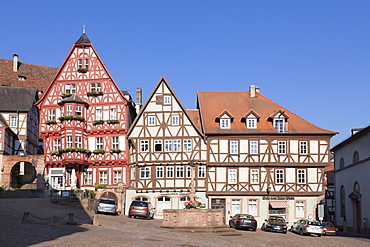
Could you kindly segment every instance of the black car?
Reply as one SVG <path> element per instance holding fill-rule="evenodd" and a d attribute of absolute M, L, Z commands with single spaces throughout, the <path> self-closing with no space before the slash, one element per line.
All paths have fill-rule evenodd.
<path fill-rule="evenodd" d="M 261 230 L 265 231 L 269 231 L 285 233 L 286 235 L 287 231 L 287 224 L 288 224 L 283 217 L 275 216 L 271 216 L 267 219 L 265 219 L 265 221 L 261 228 Z"/>
<path fill-rule="evenodd" d="M 257 227 L 257 222 L 253 216 L 248 214 L 237 214 L 229 219 L 229 226 L 236 229 L 250 229 L 254 231 L 256 231 Z"/>

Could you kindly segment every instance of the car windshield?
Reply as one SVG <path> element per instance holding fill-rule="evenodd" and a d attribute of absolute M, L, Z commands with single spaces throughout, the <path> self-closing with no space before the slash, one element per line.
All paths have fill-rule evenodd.
<path fill-rule="evenodd" d="M 324 222 L 321 224 L 325 227 L 336 227 L 330 222 Z"/>
<path fill-rule="evenodd" d="M 308 225 L 321 226 L 322 226 L 322 223 L 319 222 L 309 221 L 307 223 Z"/>
<path fill-rule="evenodd" d="M 269 221 L 274 221 L 284 223 L 285 221 L 285 219 L 281 217 L 269 217 Z"/>
<path fill-rule="evenodd" d="M 132 206 L 143 207 L 147 207 L 148 204 L 146 202 L 134 201 L 133 201 L 131 205 Z"/>
<path fill-rule="evenodd" d="M 239 217 L 237 218 L 242 219 L 254 219 L 254 217 L 250 215 L 239 215 Z"/>
<path fill-rule="evenodd" d="M 110 204 L 114 205 L 115 203 L 115 201 L 113 200 L 100 199 L 99 202 L 101 203 Z"/>

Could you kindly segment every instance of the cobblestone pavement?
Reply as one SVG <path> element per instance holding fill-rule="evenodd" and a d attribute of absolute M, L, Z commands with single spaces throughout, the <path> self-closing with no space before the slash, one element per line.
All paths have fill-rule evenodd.
<path fill-rule="evenodd" d="M 289 232 L 285 234 L 262 232 L 258 228 L 257 232 L 239 230 L 232 234 L 212 234 L 180 232 L 160 227 L 161 220 L 157 219 L 152 220 L 132 219 L 122 215 L 118 216 L 98 214 L 99 226 L 92 226 L 92 220 L 94 216 L 94 211 L 86 211 L 82 209 L 50 203 L 48 199 L 41 198 L 17 199 L 8 199 L 2 198 L 0 202 L 0 246 L 176 246 L 180 247 L 227 246 L 339 246 L 370 246 L 370 240 L 369 236 L 350 234 L 333 237 L 334 236 L 302 236 Z M 61 223 L 67 222 L 69 213 L 73 213 L 75 221 L 82 224 L 76 225 L 54 224 L 53 216 L 61 216 Z M 24 212 L 30 212 L 30 223 L 22 223 Z"/>

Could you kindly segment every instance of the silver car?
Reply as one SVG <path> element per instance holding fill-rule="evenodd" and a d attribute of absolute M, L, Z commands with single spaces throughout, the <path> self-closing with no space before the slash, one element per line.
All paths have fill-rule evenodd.
<path fill-rule="evenodd" d="M 320 237 L 323 235 L 323 224 L 317 221 L 312 221 L 305 219 L 302 220 L 299 220 L 293 223 L 293 224 L 291 227 L 291 231 L 297 233 L 298 233 L 301 235 L 307 235 L 314 234 Z"/>
<path fill-rule="evenodd" d="M 117 204 L 114 199 L 100 199 L 96 202 L 95 207 L 95 213 L 110 213 L 116 215 L 117 213 Z"/>

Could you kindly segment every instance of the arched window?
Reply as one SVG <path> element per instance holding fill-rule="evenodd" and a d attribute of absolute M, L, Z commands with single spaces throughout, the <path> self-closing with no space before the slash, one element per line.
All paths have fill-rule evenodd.
<path fill-rule="evenodd" d="M 163 213 L 163 209 L 171 209 L 171 199 L 170 197 L 162 196 L 157 199 L 157 213 L 161 214 Z"/>
<path fill-rule="evenodd" d="M 148 198 L 143 196 L 138 196 L 140 197 L 137 197 L 133 200 L 138 201 L 149 201 L 149 199 Z"/>
<path fill-rule="evenodd" d="M 345 159 L 341 158 L 340 163 L 340 167 L 341 169 L 344 168 L 344 160 Z"/>
<path fill-rule="evenodd" d="M 359 154 L 356 150 L 353 155 L 353 163 L 355 163 L 359 162 Z"/>
<path fill-rule="evenodd" d="M 345 217 L 346 216 L 345 211 L 345 191 L 344 186 L 341 186 L 340 193 L 340 215 L 341 217 Z"/>
<path fill-rule="evenodd" d="M 354 190 L 353 188 L 354 192 L 360 193 L 360 186 L 358 182 L 356 181 L 354 184 Z"/>
<path fill-rule="evenodd" d="M 184 203 L 190 201 L 190 197 L 188 196 L 184 196 L 180 198 L 179 209 L 181 209 L 185 208 L 185 207 Z"/>

